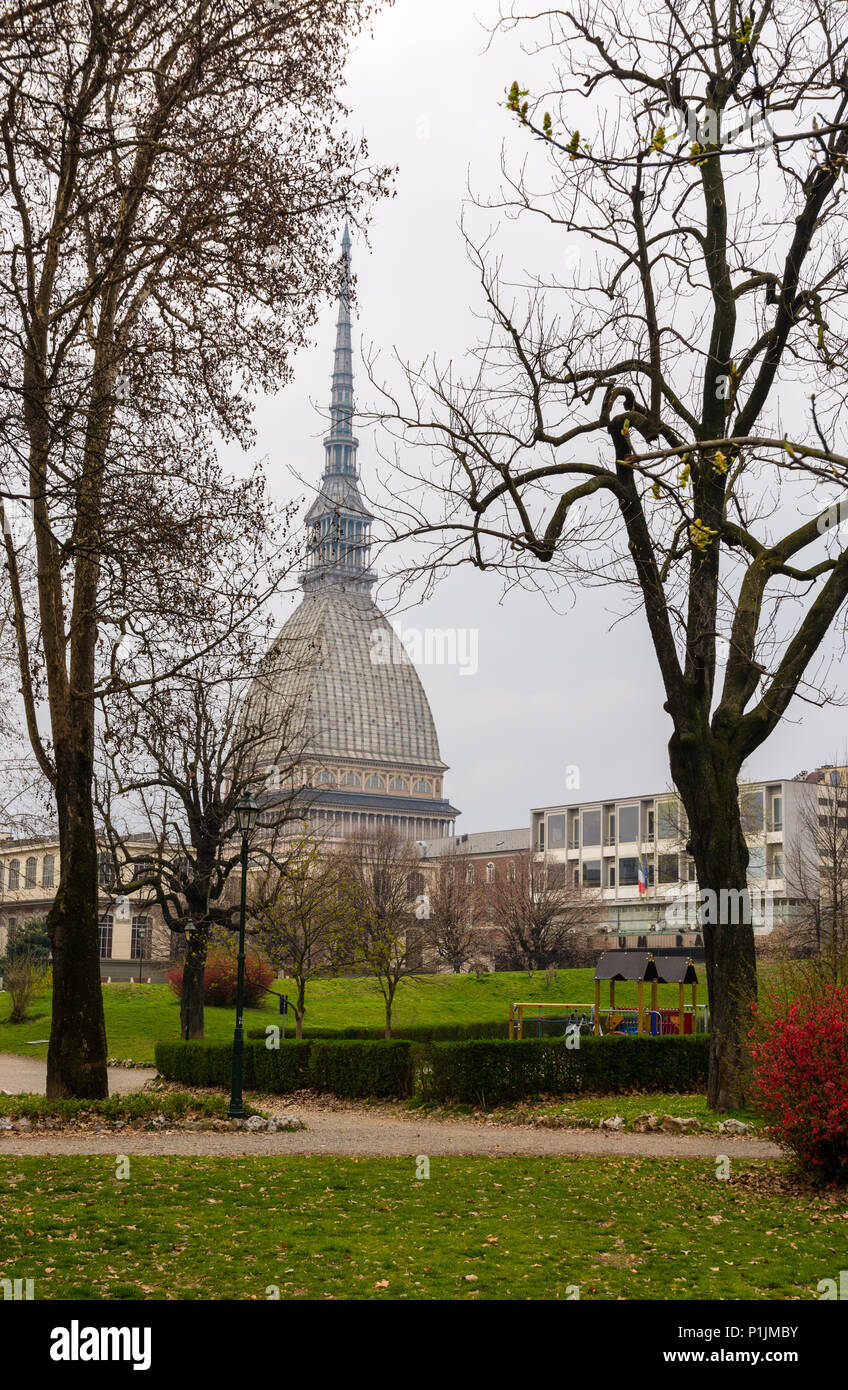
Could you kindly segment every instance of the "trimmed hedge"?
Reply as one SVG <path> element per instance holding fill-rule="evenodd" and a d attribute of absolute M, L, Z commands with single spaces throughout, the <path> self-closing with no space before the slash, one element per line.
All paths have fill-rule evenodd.
<path fill-rule="evenodd" d="M 479 1040 L 462 1043 L 435 1043 L 422 1054 L 418 1077 L 420 1093 L 427 1099 L 489 1106 L 541 1094 L 570 1095 L 582 1092 L 616 1094 L 638 1091 L 700 1091 L 706 1087 L 710 1038 L 701 1035 L 692 1037 L 581 1036 L 579 1048 L 567 1048 L 563 1040 L 537 1039 L 521 1043 Z"/>
<path fill-rule="evenodd" d="M 311 1043 L 307 1083 L 315 1089 L 350 1097 L 405 1097 L 413 1094 L 415 1083 L 415 1063 L 413 1045 L 409 1040 L 385 1040 L 379 1041 L 316 1041 Z"/>
<path fill-rule="evenodd" d="M 286 1094 L 303 1089 L 312 1089 L 352 1097 L 404 1097 L 413 1094 L 414 1070 L 412 1043 L 403 1040 L 323 1042 L 304 1041 L 285 1041 L 278 1049 L 268 1049 L 264 1042 L 249 1041 L 244 1044 L 243 1088 L 280 1094 Z M 167 1079 L 195 1085 L 230 1086 L 232 1064 L 232 1043 L 182 1042 L 157 1043 L 155 1053 L 157 1069 Z"/>
<path fill-rule="evenodd" d="M 243 1078 L 244 1088 L 283 1094 L 309 1088 L 349 1097 L 408 1097 L 416 1092 L 426 1099 L 489 1106 L 536 1095 L 617 1094 L 644 1091 L 692 1092 L 705 1090 L 710 1040 L 704 1035 L 680 1037 L 582 1036 L 579 1048 L 569 1049 L 561 1038 L 517 1041 L 483 1040 L 414 1044 L 409 1040 L 286 1041 L 277 1049 L 268 1049 L 262 1041 L 245 1042 Z M 169 1042 L 156 1045 L 156 1065 L 163 1076 L 186 1084 L 228 1086 L 231 1080 L 231 1043 Z"/>
<path fill-rule="evenodd" d="M 508 1022 L 504 1020 L 489 1020 L 467 1023 L 457 1023 L 422 1025 L 396 1025 L 393 1029 L 393 1039 L 421 1042 L 464 1040 L 475 1038 L 508 1039 Z M 355 1026 L 335 1029 L 328 1027 L 310 1027 L 306 1025 L 303 1031 L 304 1039 L 328 1041 L 347 1040 L 362 1040 L 385 1041 L 385 1027 L 373 1027 Z M 247 1037 L 251 1039 L 260 1039 L 266 1036 L 265 1028 L 248 1030 Z M 293 1023 L 287 1022 L 287 1032 L 290 1037 Z M 564 1026 L 559 1024 L 559 1035 L 564 1034 Z"/>

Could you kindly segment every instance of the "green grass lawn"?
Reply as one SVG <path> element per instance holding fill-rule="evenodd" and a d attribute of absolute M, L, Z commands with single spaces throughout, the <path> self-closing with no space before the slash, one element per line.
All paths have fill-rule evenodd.
<path fill-rule="evenodd" d="M 755 1125 L 761 1123 L 751 1110 L 735 1110 L 717 1114 L 708 1108 L 706 1094 L 649 1093 L 625 1095 L 575 1097 L 565 1100 L 530 1100 L 510 1105 L 494 1107 L 486 1113 L 497 1123 L 541 1124 L 553 1128 L 576 1128 L 590 1126 L 602 1119 L 618 1115 L 624 1118 L 628 1131 L 637 1115 L 653 1112 L 659 1116 L 692 1117 L 698 1119 L 705 1131 L 716 1131 L 718 1124 L 731 1117 Z M 466 1105 L 446 1106 L 414 1099 L 406 1107 L 437 1117 L 461 1116 L 474 1113 L 474 1107 Z"/>
<path fill-rule="evenodd" d="M 564 1158 L 433 1158 L 428 1179 L 417 1180 L 415 1159 L 227 1158 L 132 1157 L 129 1178 L 117 1179 L 114 1157 L 0 1158 L 0 1278 L 34 1278 L 36 1299 L 265 1299 L 274 1285 L 282 1298 L 565 1299 L 576 1284 L 582 1299 L 816 1299 L 818 1282 L 844 1267 L 848 1196 L 811 1196 L 758 1190 L 749 1175 L 781 1172 L 781 1164 L 734 1164 L 730 1182 L 716 1180 L 714 1163 L 691 1160 Z"/>
<path fill-rule="evenodd" d="M 399 986 L 394 1014 L 395 1025 L 508 1020 L 511 1001 L 590 1003 L 593 998 L 593 970 L 559 970 L 556 982 L 548 983 L 543 975 L 504 972 L 485 976 L 438 974 L 405 979 Z M 155 1041 L 179 1037 L 179 1003 L 167 985 L 112 984 L 103 986 L 109 1054 L 153 1065 Z M 375 981 L 365 978 L 339 978 L 316 981 L 308 988 L 306 1027 L 383 1026 L 384 1004 Z M 8 994 L 0 994 L 0 1050 L 46 1057 L 46 1045 L 28 1046 L 29 1040 L 46 1038 L 50 1028 L 50 996 L 48 992 L 35 1000 L 29 1021 L 18 1025 L 9 1025 L 10 1000 Z M 232 1038 L 234 1009 L 206 1008 L 206 1037 L 213 1042 Z M 245 1025 L 248 1030 L 280 1022 L 277 1001 L 271 996 L 268 1008 L 246 1010 Z M 616 1002 L 636 1005 L 636 984 L 618 984 Z M 677 986 L 660 989 L 660 1005 L 676 1006 Z M 274 987 L 293 996 L 296 991 L 292 981 L 280 981 Z M 294 1029 L 290 1017 L 287 1030 Z"/>

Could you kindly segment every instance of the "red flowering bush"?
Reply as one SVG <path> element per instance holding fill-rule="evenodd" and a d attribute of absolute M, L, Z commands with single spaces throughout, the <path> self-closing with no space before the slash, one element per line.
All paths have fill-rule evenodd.
<path fill-rule="evenodd" d="M 204 1004 L 212 1006 L 235 1005 L 237 993 L 237 952 L 225 947 L 212 947 L 208 954 L 204 974 Z M 249 948 L 246 952 L 244 988 L 243 996 L 245 1007 L 257 1007 L 275 979 L 275 971 L 265 958 Z M 183 967 L 182 963 L 168 974 L 168 981 L 175 994 L 180 998 L 182 990 Z"/>
<path fill-rule="evenodd" d="M 848 1182 L 848 986 L 808 991 L 789 1001 L 771 993 L 763 1008 L 756 1009 L 751 1041 L 755 1103 L 775 1141 L 792 1151 L 805 1171 L 823 1181 Z"/>

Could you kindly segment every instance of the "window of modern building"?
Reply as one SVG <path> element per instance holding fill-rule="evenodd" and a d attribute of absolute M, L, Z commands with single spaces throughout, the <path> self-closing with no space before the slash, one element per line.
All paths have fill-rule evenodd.
<path fill-rule="evenodd" d="M 621 806 L 618 811 L 618 843 L 636 843 L 639 838 L 639 805 Z"/>
<path fill-rule="evenodd" d="M 599 888 L 601 884 L 601 863 L 600 859 L 594 859 L 588 860 L 584 859 L 582 865 L 582 881 L 585 886 L 595 888 Z"/>
<path fill-rule="evenodd" d="M 637 856 L 630 857 L 620 857 L 618 861 L 618 881 L 620 887 L 637 885 L 638 881 L 638 874 L 639 860 Z"/>
<path fill-rule="evenodd" d="M 377 790 L 375 789 L 384 790 L 385 788 L 385 783 L 383 778 L 375 774 L 371 774 L 366 778 L 365 787 L 368 789 Z"/>
<path fill-rule="evenodd" d="M 565 846 L 565 814 L 556 814 L 548 817 L 548 849 L 561 848 Z"/>
<path fill-rule="evenodd" d="M 677 854 L 658 854 L 658 884 L 670 884 L 679 882 L 679 867 Z"/>
<path fill-rule="evenodd" d="M 132 918 L 131 955 L 133 959 L 150 959 L 152 955 L 152 918 L 148 915 L 139 915 Z"/>
<path fill-rule="evenodd" d="M 495 867 L 493 862 L 488 862 L 486 868 L 486 880 L 487 884 L 493 884 L 495 879 Z"/>
<path fill-rule="evenodd" d="M 608 887 L 616 887 L 616 867 L 614 861 L 610 861 L 608 868 Z"/>
<path fill-rule="evenodd" d="M 25 871 L 24 886 L 27 888 L 35 888 L 37 885 L 37 862 L 36 858 L 31 856 L 26 859 L 25 866 Z"/>
<path fill-rule="evenodd" d="M 100 956 L 103 960 L 112 958 L 113 939 L 113 920 L 112 916 L 106 916 L 101 921 L 99 928 L 99 940 Z"/>
<path fill-rule="evenodd" d="M 762 847 L 754 847 L 749 849 L 749 862 L 747 872 L 747 876 L 749 880 L 756 879 L 761 879 L 765 877 L 765 849 Z"/>
<path fill-rule="evenodd" d="M 115 877 L 114 870 L 114 866 L 111 854 L 107 851 L 102 851 L 98 853 L 98 882 L 99 886 L 108 888 L 112 886 Z"/>
<path fill-rule="evenodd" d="M 343 774 L 340 780 L 340 785 L 346 787 L 361 788 L 361 779 L 358 774 L 349 771 Z"/>
<path fill-rule="evenodd" d="M 673 800 L 669 799 L 657 802 L 656 832 L 658 840 L 671 839 L 676 839 L 679 832 L 677 806 Z"/>
<path fill-rule="evenodd" d="M 651 807 L 647 812 L 647 823 L 646 838 L 648 842 L 653 842 L 655 837 L 655 811 Z"/>
<path fill-rule="evenodd" d="M 54 870 L 55 860 L 53 854 L 44 856 L 42 867 L 42 887 L 47 888 L 54 888 Z"/>
<path fill-rule="evenodd" d="M 20 861 L 14 858 L 9 865 L 9 890 L 17 890 L 20 885 Z"/>
<path fill-rule="evenodd" d="M 769 878 L 782 878 L 784 871 L 783 867 L 784 861 L 783 852 L 776 848 L 772 848 L 768 874 Z"/>
<path fill-rule="evenodd" d="M 748 788 L 742 788 L 739 797 L 743 832 L 747 834 L 755 834 L 764 831 L 764 798 L 762 788 L 756 790 Z"/>
<path fill-rule="evenodd" d="M 430 782 L 425 779 L 419 779 L 414 783 L 413 790 L 416 794 L 428 796 L 432 794 L 432 787 Z"/>
<path fill-rule="evenodd" d="M 390 791 L 395 791 L 408 792 L 408 783 L 403 778 L 397 777 L 393 777 L 390 782 L 389 787 Z"/>
<path fill-rule="evenodd" d="M 696 882 L 696 868 L 694 858 L 687 858 L 686 865 L 686 872 L 687 882 L 692 883 Z"/>
<path fill-rule="evenodd" d="M 605 845 L 610 846 L 614 845 L 616 841 L 615 828 L 615 813 L 612 812 L 607 815 L 607 824 L 605 840 Z"/>
<path fill-rule="evenodd" d="M 544 852 L 545 846 L 545 825 L 544 818 L 540 817 L 538 824 L 538 848 L 540 852 Z"/>
<path fill-rule="evenodd" d="M 601 844 L 601 809 L 583 811 L 582 820 L 582 837 L 584 847 L 595 847 Z"/>
<path fill-rule="evenodd" d="M 572 886 L 575 888 L 579 887 L 579 875 L 580 871 L 578 867 L 574 866 L 572 873 Z"/>
<path fill-rule="evenodd" d="M 775 795 L 772 799 L 771 830 L 775 831 L 782 831 L 783 827 L 782 804 L 782 795 Z"/>
<path fill-rule="evenodd" d="M 547 887 L 551 889 L 560 889 L 565 887 L 566 883 L 566 865 L 562 862 L 555 861 L 548 864 L 545 877 Z"/>

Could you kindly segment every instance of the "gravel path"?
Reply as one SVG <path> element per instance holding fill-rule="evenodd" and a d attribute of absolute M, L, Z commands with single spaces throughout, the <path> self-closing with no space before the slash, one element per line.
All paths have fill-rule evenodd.
<path fill-rule="evenodd" d="M 267 1113 L 295 1114 L 307 1124 L 307 1130 L 266 1134 L 174 1130 L 22 1134 L 0 1131 L 0 1155 L 125 1154 L 206 1156 L 279 1155 L 371 1156 L 450 1155 L 596 1155 L 706 1158 L 722 1153 L 742 1159 L 771 1159 L 780 1157 L 779 1147 L 762 1140 L 708 1134 L 679 1136 L 497 1124 L 484 1120 L 437 1119 L 418 1116 L 391 1102 L 366 1106 L 329 1098 L 308 1099 L 300 1095 L 289 1103 L 277 1096 L 251 1096 L 249 1100 Z M 0 1091 L 45 1093 L 46 1060 L 0 1053 Z M 155 1069 L 109 1069 L 110 1094 L 138 1092 L 156 1075 Z"/>
<path fill-rule="evenodd" d="M 376 1109 L 352 1106 L 338 1109 L 299 1103 L 293 1112 L 309 1126 L 305 1131 L 252 1134 L 243 1132 L 221 1133 L 202 1131 L 136 1131 L 24 1135 L 0 1132 L 0 1155 L 125 1154 L 223 1156 L 262 1155 L 400 1156 L 487 1155 L 580 1155 L 680 1157 L 701 1158 L 724 1154 L 742 1159 L 771 1159 L 780 1157 L 780 1150 L 773 1144 L 759 1140 L 711 1135 L 634 1134 L 593 1130 L 554 1129 L 452 1120 L 424 1119 L 387 1106 Z"/>
<path fill-rule="evenodd" d="M 0 1092 L 5 1091 L 12 1094 L 29 1093 L 45 1094 L 46 1090 L 46 1043 L 41 1050 L 45 1055 L 22 1056 L 15 1054 L 0 1053 Z M 110 1094 L 126 1094 L 142 1090 L 146 1082 L 157 1075 L 156 1068 L 108 1068 L 108 1081 Z"/>

